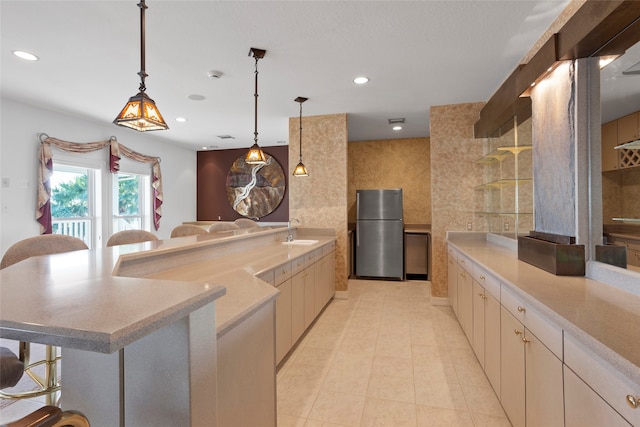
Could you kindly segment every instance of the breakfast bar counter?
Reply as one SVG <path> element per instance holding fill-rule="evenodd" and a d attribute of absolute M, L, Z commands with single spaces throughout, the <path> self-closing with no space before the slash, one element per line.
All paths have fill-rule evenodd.
<path fill-rule="evenodd" d="M 335 240 L 334 231 L 308 229 L 307 234 L 318 241 L 312 245 L 299 246 L 282 244 L 288 235 L 286 228 L 229 232 L 187 237 L 30 258 L 0 271 L 0 337 L 62 347 L 62 402 L 65 408 L 81 410 L 89 417 L 92 426 L 136 425 L 223 425 L 220 412 L 224 407 L 251 413 L 261 408 L 239 408 L 238 395 L 244 391 L 220 375 L 222 362 L 236 365 L 223 368 L 230 372 L 255 370 L 256 391 L 264 387 L 272 397 L 259 397 L 266 403 L 268 416 L 263 425 L 275 425 L 275 355 L 274 307 L 278 289 L 255 276 L 259 273 L 305 255 Z M 257 367 L 237 366 L 246 360 L 246 354 L 251 354 Z M 268 384 L 258 385 L 261 374 Z M 251 395 L 246 395 L 246 403 L 251 405 Z M 300 235 L 306 231 L 293 230 Z"/>

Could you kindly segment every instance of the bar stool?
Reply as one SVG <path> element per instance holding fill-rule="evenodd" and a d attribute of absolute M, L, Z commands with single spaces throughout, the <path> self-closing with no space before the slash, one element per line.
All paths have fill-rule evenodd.
<path fill-rule="evenodd" d="M 259 225 L 257 222 L 247 218 L 239 218 L 234 221 L 235 224 L 240 228 L 252 228 L 259 227 Z"/>
<path fill-rule="evenodd" d="M 188 236 L 193 235 L 208 234 L 208 230 L 202 227 L 192 224 L 183 224 L 175 227 L 171 232 L 170 238 Z"/>
<path fill-rule="evenodd" d="M 6 427 L 90 427 L 88 420 L 81 412 L 68 410 L 64 411 L 55 406 L 47 405 L 16 421 L 10 422 Z M 0 347 L 0 389 L 3 389 L 15 386 L 24 374 L 24 362 L 9 349 L 5 347 Z"/>
<path fill-rule="evenodd" d="M 60 385 L 57 378 L 57 363 L 60 359 L 57 347 L 48 345 L 44 346 L 45 350 L 45 358 L 34 362 L 31 361 L 31 347 L 29 342 L 19 341 L 19 359 L 23 365 L 23 371 L 39 386 L 36 390 L 14 393 L 0 392 L 0 397 L 10 399 L 32 398 L 38 396 L 46 395 L 47 404 L 56 403 Z M 88 249 L 87 245 L 81 240 L 72 236 L 53 234 L 47 234 L 33 237 L 22 240 L 9 247 L 0 262 L 0 269 L 6 268 L 14 264 L 31 257 Z M 37 374 L 33 369 L 44 364 L 44 376 Z"/>
<path fill-rule="evenodd" d="M 125 230 L 117 232 L 110 236 L 106 243 L 107 247 L 134 243 L 138 243 L 150 241 L 155 241 L 160 240 L 154 234 L 145 230 L 133 229 L 135 230 Z"/>
<path fill-rule="evenodd" d="M 209 234 L 210 233 L 214 233 L 224 231 L 228 231 L 237 230 L 241 227 L 239 227 L 235 224 L 231 222 L 216 222 L 211 225 L 208 229 Z"/>

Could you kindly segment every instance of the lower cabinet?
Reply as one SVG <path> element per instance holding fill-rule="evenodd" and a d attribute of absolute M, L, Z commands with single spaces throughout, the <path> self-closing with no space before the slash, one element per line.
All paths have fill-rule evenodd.
<path fill-rule="evenodd" d="M 276 308 L 275 312 L 276 322 L 276 363 L 279 363 L 284 357 L 292 346 L 292 279 L 287 279 L 276 287 L 280 292 L 276 300 Z"/>
<path fill-rule="evenodd" d="M 448 263 L 447 267 L 448 277 L 448 298 L 453 311 L 457 316 L 458 310 L 457 281 L 457 263 L 455 251 L 449 248 L 448 257 Z"/>
<path fill-rule="evenodd" d="M 306 255 L 273 270 L 260 274 L 260 278 L 276 286 L 280 293 L 276 299 L 275 307 L 276 339 L 276 364 L 280 363 L 320 312 L 333 296 L 335 289 L 335 247 L 333 243 Z"/>
<path fill-rule="evenodd" d="M 621 416 L 569 368 L 565 365 L 563 370 L 564 376 L 565 412 L 566 427 L 599 427 L 603 426 L 618 427 L 627 427 L 632 426 Z"/>
<path fill-rule="evenodd" d="M 470 343 L 472 342 L 473 326 L 473 289 L 472 276 L 463 266 L 459 264 L 457 269 L 458 273 L 457 286 L 458 308 L 458 319 L 466 336 Z"/>
<path fill-rule="evenodd" d="M 501 400 L 504 409 L 514 427 L 527 426 L 564 426 L 564 414 L 562 368 L 562 362 L 530 331 L 506 309 L 502 306 L 501 313 L 501 327 L 502 331 L 501 346 Z"/>

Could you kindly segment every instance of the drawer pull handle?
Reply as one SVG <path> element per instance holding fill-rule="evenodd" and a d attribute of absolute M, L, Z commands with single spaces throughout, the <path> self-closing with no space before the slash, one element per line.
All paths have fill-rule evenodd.
<path fill-rule="evenodd" d="M 627 395 L 626 398 L 627 403 L 630 407 L 634 409 L 638 409 L 640 406 L 640 396 Z"/>
<path fill-rule="evenodd" d="M 525 344 L 529 343 L 531 341 L 527 339 L 523 337 L 522 337 L 522 342 Z"/>
<path fill-rule="evenodd" d="M 460 275 L 461 277 L 465 278 L 466 277 L 464 273 L 465 272 L 461 272 Z"/>
<path fill-rule="evenodd" d="M 518 312 L 521 312 L 522 313 L 526 312 L 526 308 L 521 306 L 518 306 L 517 308 Z"/>
<path fill-rule="evenodd" d="M 514 333 L 517 335 L 521 335 L 523 333 L 517 329 L 514 329 Z"/>
<path fill-rule="evenodd" d="M 485 276 L 484 275 L 480 275 L 480 279 L 483 280 L 485 280 Z"/>
<path fill-rule="evenodd" d="M 480 297 L 484 300 L 488 299 L 487 298 L 485 294 L 481 293 L 479 293 L 478 296 Z"/>

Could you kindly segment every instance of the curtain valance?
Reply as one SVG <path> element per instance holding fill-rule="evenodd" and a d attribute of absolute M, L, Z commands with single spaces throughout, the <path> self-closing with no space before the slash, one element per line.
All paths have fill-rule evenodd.
<path fill-rule="evenodd" d="M 120 167 L 119 162 L 122 155 L 138 162 L 151 163 L 152 172 L 153 206 L 153 219 L 155 231 L 159 229 L 160 219 L 162 215 L 161 206 L 163 202 L 162 183 L 160 167 L 160 158 L 140 154 L 119 143 L 115 137 L 111 137 L 110 140 L 85 143 L 70 142 L 50 137 L 45 134 L 39 134 L 41 145 L 39 157 L 37 203 L 36 218 L 40 225 L 42 234 L 52 234 L 51 208 L 50 201 L 51 197 L 50 178 L 53 172 L 52 146 L 65 151 L 75 153 L 87 153 L 109 147 L 109 168 L 111 173 L 117 173 Z"/>

